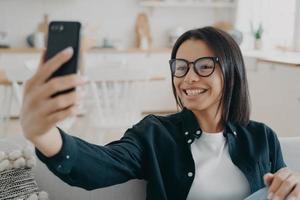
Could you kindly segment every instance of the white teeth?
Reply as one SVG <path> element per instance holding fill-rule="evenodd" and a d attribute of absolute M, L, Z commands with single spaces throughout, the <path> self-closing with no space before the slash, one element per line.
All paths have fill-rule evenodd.
<path fill-rule="evenodd" d="M 187 89 L 189 90 L 185 90 L 187 95 L 190 96 L 196 96 L 200 94 L 205 92 L 207 90 L 203 89 Z"/>

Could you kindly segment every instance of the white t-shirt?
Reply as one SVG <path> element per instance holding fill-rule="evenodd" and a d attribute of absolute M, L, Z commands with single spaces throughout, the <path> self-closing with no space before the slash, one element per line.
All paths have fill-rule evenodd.
<path fill-rule="evenodd" d="M 195 164 L 195 176 L 187 198 L 187 200 L 242 200 L 250 194 L 250 187 L 248 182 L 246 178 L 242 172 L 233 163 L 231 159 L 229 154 L 228 147 L 226 139 L 223 135 L 223 132 L 215 133 L 205 133 L 204 131 L 199 139 L 195 139 L 191 146 L 191 150 Z"/>

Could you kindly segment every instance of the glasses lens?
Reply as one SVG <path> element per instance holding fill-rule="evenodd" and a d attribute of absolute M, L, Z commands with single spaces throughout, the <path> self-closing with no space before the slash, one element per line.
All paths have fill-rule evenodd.
<path fill-rule="evenodd" d="M 185 75 L 188 69 L 188 66 L 186 62 L 182 60 L 174 60 L 171 65 L 173 75 L 177 77 L 180 77 Z"/>
<path fill-rule="evenodd" d="M 208 76 L 213 72 L 215 64 L 213 60 L 213 59 L 208 58 L 204 58 L 199 60 L 195 63 L 195 68 L 198 74 L 202 76 Z"/>

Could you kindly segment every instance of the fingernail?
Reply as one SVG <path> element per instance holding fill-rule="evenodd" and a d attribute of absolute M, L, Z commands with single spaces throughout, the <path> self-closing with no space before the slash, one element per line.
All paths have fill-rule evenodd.
<path fill-rule="evenodd" d="M 83 91 L 79 91 L 78 93 L 79 95 L 80 100 L 81 99 L 85 97 L 85 93 Z"/>
<path fill-rule="evenodd" d="M 273 196 L 275 197 L 271 200 L 280 200 L 278 196 Z"/>
<path fill-rule="evenodd" d="M 265 178 L 263 179 L 265 186 L 268 186 L 266 181 Z"/>
<path fill-rule="evenodd" d="M 290 197 L 288 197 L 287 200 L 296 200 L 296 197 L 292 196 Z"/>
<path fill-rule="evenodd" d="M 88 77 L 86 76 L 81 76 L 81 78 L 83 82 L 87 82 L 88 81 Z"/>
<path fill-rule="evenodd" d="M 83 100 L 78 100 L 75 102 L 75 106 L 79 107 L 81 105 L 82 101 Z"/>
<path fill-rule="evenodd" d="M 273 193 L 271 192 L 269 193 L 267 198 L 270 200 L 272 199 L 273 195 Z"/>
<path fill-rule="evenodd" d="M 62 51 L 64 52 L 62 53 L 71 54 L 73 53 L 73 48 L 72 47 L 68 47 Z"/>

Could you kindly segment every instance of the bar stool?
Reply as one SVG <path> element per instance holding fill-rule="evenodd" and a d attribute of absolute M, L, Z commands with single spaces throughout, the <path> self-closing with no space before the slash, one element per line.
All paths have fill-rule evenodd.
<path fill-rule="evenodd" d="M 100 135 L 97 136 L 98 142 L 102 143 L 105 134 L 110 134 L 123 133 L 134 124 L 141 120 L 142 113 L 140 97 L 143 95 L 144 86 L 148 79 L 147 74 L 144 70 L 132 69 L 122 62 L 112 61 L 113 62 L 106 61 L 104 62 L 98 62 L 97 64 L 85 66 L 84 73 L 87 77 L 89 81 L 87 85 L 86 91 L 89 96 L 88 100 L 85 105 L 86 109 L 91 112 L 87 112 L 89 115 L 88 125 L 96 127 Z"/>
<path fill-rule="evenodd" d="M 22 95 L 20 86 L 18 82 L 13 82 L 9 80 L 7 76 L 5 71 L 0 69 L 0 120 L 0 125 L 1 129 L 0 130 L 2 134 L 0 134 L 0 135 L 4 135 L 4 134 L 7 130 L 7 125 L 12 114 L 13 102 L 15 101 L 17 106 L 20 108 L 22 101 Z"/>

